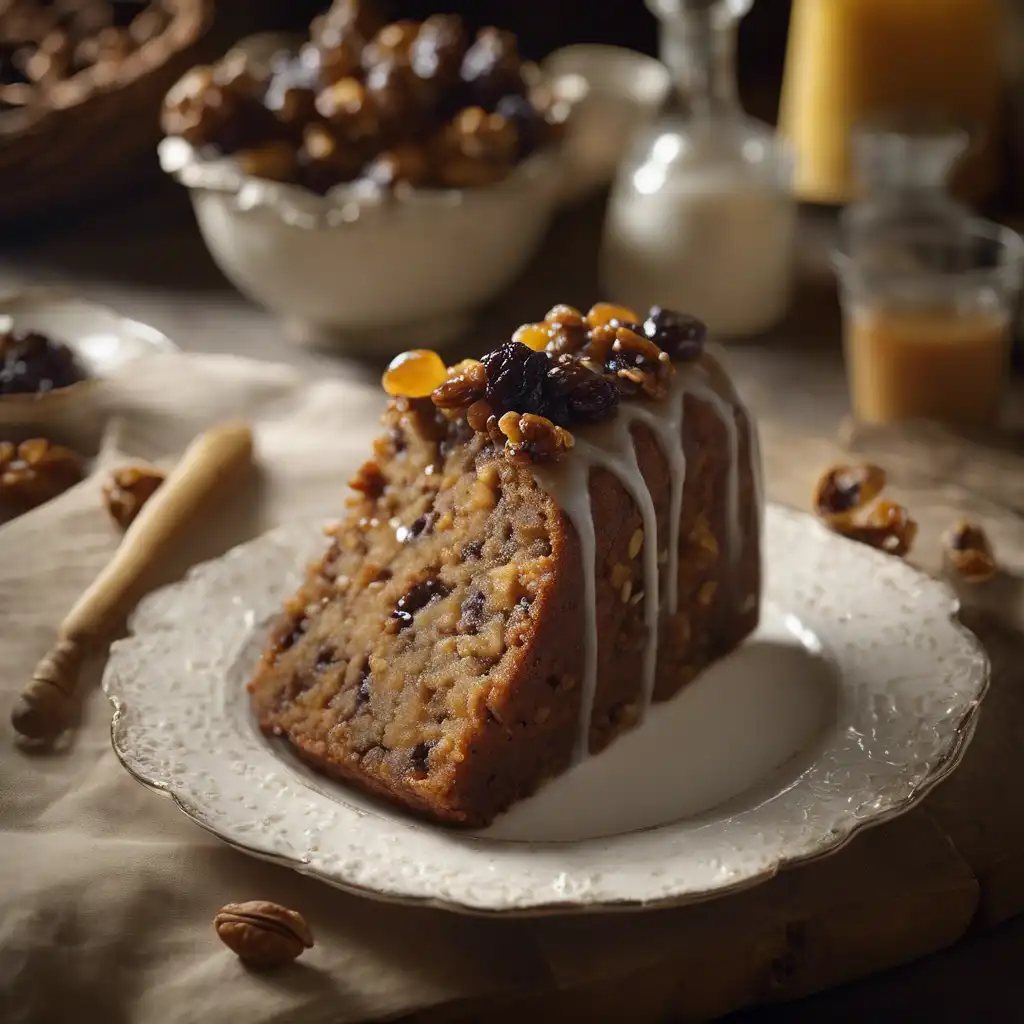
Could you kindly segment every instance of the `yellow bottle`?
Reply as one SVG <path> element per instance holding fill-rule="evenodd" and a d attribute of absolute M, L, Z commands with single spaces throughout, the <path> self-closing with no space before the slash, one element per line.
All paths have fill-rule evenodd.
<path fill-rule="evenodd" d="M 966 200 L 979 201 L 987 197 L 997 185 L 1001 80 L 1000 67 L 1000 0 L 793 0 L 779 129 L 791 141 L 796 157 L 795 190 L 800 200 L 837 205 L 852 200 L 855 190 L 850 157 L 852 129 L 863 120 L 895 111 L 915 111 L 959 120 L 969 125 L 975 142 L 955 177 L 954 191 Z"/>

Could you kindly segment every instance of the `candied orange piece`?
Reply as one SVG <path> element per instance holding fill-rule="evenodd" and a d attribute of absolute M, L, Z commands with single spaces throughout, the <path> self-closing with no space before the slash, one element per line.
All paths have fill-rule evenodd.
<path fill-rule="evenodd" d="M 440 356 L 432 350 L 417 349 L 404 352 L 394 358 L 383 375 L 382 384 L 385 391 L 393 397 L 420 398 L 427 397 L 441 384 L 447 380 L 447 368 Z"/>

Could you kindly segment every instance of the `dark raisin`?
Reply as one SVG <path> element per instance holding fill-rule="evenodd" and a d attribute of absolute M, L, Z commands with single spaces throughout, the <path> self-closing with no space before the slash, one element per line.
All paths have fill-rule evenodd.
<path fill-rule="evenodd" d="M 412 624 L 414 615 L 433 600 L 438 597 L 444 596 L 448 591 L 446 586 L 438 579 L 434 578 L 416 583 L 408 592 L 399 599 L 392 614 L 392 619 L 398 621 L 399 629 L 403 629 Z"/>
<path fill-rule="evenodd" d="M 400 527 L 396 532 L 396 537 L 400 543 L 410 543 L 422 534 L 431 534 L 438 517 L 438 513 L 431 511 L 419 516 L 409 527 Z"/>
<path fill-rule="evenodd" d="M 337 651 L 332 647 L 325 647 L 318 652 L 317 658 L 314 666 L 316 671 L 320 672 L 337 662 Z"/>
<path fill-rule="evenodd" d="M 427 126 L 427 114 L 436 101 L 436 90 L 434 84 L 416 76 L 406 64 L 390 62 L 374 66 L 367 72 L 365 87 L 368 98 L 374 104 L 384 130 L 390 139 L 414 136 Z"/>
<path fill-rule="evenodd" d="M 357 709 L 363 707 L 369 702 L 371 694 L 371 685 L 370 681 L 371 675 L 368 662 L 364 664 L 356 692 L 356 705 Z"/>
<path fill-rule="evenodd" d="M 271 78 L 263 98 L 264 105 L 284 125 L 298 127 L 315 118 L 316 109 L 315 105 L 321 71 L 320 52 L 312 47 L 306 47 L 297 55 L 284 54 L 274 60 Z"/>
<path fill-rule="evenodd" d="M 409 51 L 409 61 L 414 72 L 421 78 L 434 79 L 446 85 L 458 81 L 463 58 L 467 47 L 466 33 L 461 18 L 453 15 L 433 15 L 425 20 L 420 27 Z"/>
<path fill-rule="evenodd" d="M 459 633 L 473 633 L 478 631 L 483 624 L 484 618 L 484 610 L 486 602 L 484 595 L 480 590 L 474 589 L 465 599 L 461 606 L 461 615 L 458 625 Z"/>
<path fill-rule="evenodd" d="M 289 650 L 305 633 L 308 630 L 310 623 L 308 618 L 303 617 L 294 624 L 289 632 L 284 635 L 277 643 L 277 649 L 281 652 Z"/>
<path fill-rule="evenodd" d="M 473 103 L 491 111 L 500 99 L 506 95 L 523 94 L 525 90 L 515 36 L 509 32 L 490 27 L 481 29 L 471 47 L 467 50 L 461 66 L 461 79 L 470 89 Z"/>
<path fill-rule="evenodd" d="M 512 94 L 501 97 L 496 106 L 496 112 L 510 121 L 516 126 L 519 143 L 519 158 L 521 159 L 540 147 L 544 141 L 547 125 L 529 98 L 520 94 Z"/>
<path fill-rule="evenodd" d="M 418 772 L 426 772 L 428 767 L 427 763 L 430 751 L 435 744 L 432 742 L 424 742 L 416 745 L 411 752 L 411 759 L 414 770 Z"/>
<path fill-rule="evenodd" d="M 14 330 L 0 336 L 0 394 L 31 393 L 43 393 L 68 386 L 84 379 L 88 376 L 69 347 L 38 332 Z"/>
<path fill-rule="evenodd" d="M 964 551 L 978 547 L 973 531 L 968 529 L 959 529 L 951 534 L 949 541 L 949 546 L 952 551 Z"/>
<path fill-rule="evenodd" d="M 707 326 L 697 318 L 660 307 L 653 306 L 643 326 L 643 334 L 667 353 L 673 361 L 690 361 L 699 358 L 703 352 L 707 337 Z"/>
<path fill-rule="evenodd" d="M 546 415 L 545 392 L 545 383 L 550 362 L 545 353 L 535 352 L 520 342 L 508 341 L 482 359 L 487 375 L 486 399 L 496 417 L 510 411 Z"/>
<path fill-rule="evenodd" d="M 576 423 L 593 423 L 609 418 L 615 414 L 619 401 L 619 393 L 615 385 L 570 357 L 563 356 L 550 367 L 548 377 L 549 387 L 560 394 L 565 403 L 567 420 L 559 425 L 567 426 Z"/>

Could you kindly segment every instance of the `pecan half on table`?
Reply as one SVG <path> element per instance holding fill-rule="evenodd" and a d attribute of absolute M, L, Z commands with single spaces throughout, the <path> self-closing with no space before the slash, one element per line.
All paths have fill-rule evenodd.
<path fill-rule="evenodd" d="M 214 926 L 220 940 L 246 963 L 257 968 L 271 968 L 285 965 L 293 961 L 307 948 L 311 948 L 314 942 L 311 930 L 302 915 L 297 912 L 268 901 L 250 901 L 226 904 L 215 916 Z"/>

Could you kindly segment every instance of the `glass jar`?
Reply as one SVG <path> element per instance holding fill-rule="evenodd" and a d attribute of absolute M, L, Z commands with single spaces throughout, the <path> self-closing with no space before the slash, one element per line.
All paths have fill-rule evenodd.
<path fill-rule="evenodd" d="M 796 207 L 789 190 L 790 162 L 772 129 L 746 115 L 739 104 L 734 67 L 737 20 L 750 9 L 753 0 L 648 0 L 649 7 L 662 21 L 661 56 L 674 75 L 681 114 L 666 111 L 653 127 L 642 133 L 620 169 L 610 199 L 601 256 L 601 277 L 605 294 L 637 309 L 662 304 L 702 318 L 718 337 L 750 336 L 767 330 L 785 315 L 791 298 Z"/>
<path fill-rule="evenodd" d="M 852 409 L 857 420 L 869 424 L 924 417 L 964 427 L 997 424 L 1007 375 L 1012 326 L 1024 271 L 1024 242 L 1011 230 L 976 218 L 947 191 L 947 179 L 968 147 L 968 132 L 945 121 L 903 113 L 857 127 L 853 142 L 855 177 L 862 198 L 843 212 L 834 263 L 839 279 L 844 328 L 844 348 Z"/>
<path fill-rule="evenodd" d="M 871 245 L 834 254 L 843 312 L 845 358 L 852 410 L 858 422 L 876 424 L 911 419 L 930 419 L 968 428 L 998 424 L 1007 377 L 1013 320 L 1024 275 L 1024 241 L 1010 229 L 969 216 L 952 230 L 940 222 L 893 222 L 871 237 Z"/>

